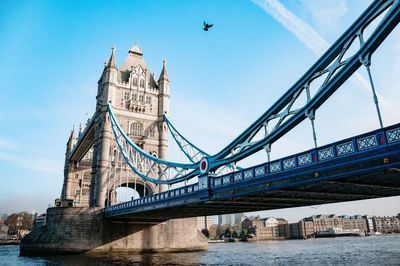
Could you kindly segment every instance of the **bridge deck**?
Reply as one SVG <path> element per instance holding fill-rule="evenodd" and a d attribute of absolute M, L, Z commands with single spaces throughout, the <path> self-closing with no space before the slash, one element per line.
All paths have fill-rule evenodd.
<path fill-rule="evenodd" d="M 108 207 L 103 210 L 106 217 L 122 219 L 126 218 L 144 221 L 162 221 L 167 219 L 241 212 L 246 212 L 306 206 L 400 195 L 400 123 L 392 126 L 367 133 L 274 161 L 238 171 L 230 174 L 215 177 L 211 176 L 207 177 L 207 183 L 198 183 Z"/>

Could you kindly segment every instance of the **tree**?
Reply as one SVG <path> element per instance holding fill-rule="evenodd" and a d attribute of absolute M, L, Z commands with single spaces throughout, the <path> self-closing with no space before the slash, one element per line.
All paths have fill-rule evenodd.
<path fill-rule="evenodd" d="M 235 231 L 233 228 L 229 228 L 230 237 L 231 239 L 234 235 L 232 234 L 236 232 Z"/>
<path fill-rule="evenodd" d="M 204 236 L 208 238 L 210 235 L 209 230 L 205 228 L 206 229 L 202 229 L 201 232 L 202 232 Z"/>
<path fill-rule="evenodd" d="M 217 233 L 218 228 L 217 227 L 219 226 L 215 225 L 213 225 L 208 229 L 209 231 L 209 237 L 214 239 L 217 238 L 218 234 Z"/>
<path fill-rule="evenodd" d="M 237 237 L 237 234 L 234 228 L 230 227 L 231 228 L 227 228 L 225 231 L 225 236 L 229 236 L 231 238 Z"/>

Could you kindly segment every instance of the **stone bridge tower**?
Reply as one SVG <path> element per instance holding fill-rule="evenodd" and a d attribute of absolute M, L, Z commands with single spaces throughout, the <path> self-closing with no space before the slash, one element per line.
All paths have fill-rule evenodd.
<path fill-rule="evenodd" d="M 77 206 L 103 207 L 116 201 L 116 187 L 121 186 L 135 188 L 139 195 L 155 193 L 166 190 L 165 186 L 156 186 L 145 182 L 133 174 L 120 154 L 113 137 L 106 105 L 111 102 L 116 116 L 123 129 L 133 141 L 145 151 L 162 159 L 166 159 L 167 153 L 167 128 L 163 121 L 163 114 L 169 112 L 169 81 L 166 68 L 166 61 L 164 60 L 160 76 L 157 81 L 144 60 L 142 50 L 136 45 L 129 50 L 124 62 L 118 69 L 116 65 L 115 52 L 113 47 L 111 56 L 98 82 L 98 92 L 96 98 L 96 110 L 94 116 L 87 124 L 84 130 L 79 130 L 78 137 L 75 137 L 75 131 L 72 132 L 67 144 L 66 160 L 65 165 L 64 183 L 61 197 L 65 199 L 73 199 Z M 110 180 L 110 165 L 120 168 L 120 180 Z"/>

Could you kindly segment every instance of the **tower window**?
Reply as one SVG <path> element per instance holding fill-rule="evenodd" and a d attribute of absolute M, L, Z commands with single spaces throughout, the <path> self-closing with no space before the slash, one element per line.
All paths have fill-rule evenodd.
<path fill-rule="evenodd" d="M 150 138 L 154 138 L 155 136 L 155 129 L 153 128 L 149 130 L 149 136 Z"/>
<path fill-rule="evenodd" d="M 132 83 L 133 86 L 137 87 L 138 83 L 138 79 L 137 78 L 133 78 Z"/>
<path fill-rule="evenodd" d="M 145 86 L 145 80 L 144 79 L 140 79 L 140 88 L 144 88 Z"/>
<path fill-rule="evenodd" d="M 142 136 L 143 134 L 142 135 L 143 130 L 143 126 L 142 124 L 138 122 L 135 122 L 131 124 L 130 129 L 130 133 L 136 136 Z"/>
<path fill-rule="evenodd" d="M 112 161 L 116 162 L 117 161 L 117 157 L 118 155 L 117 150 L 114 150 L 113 152 L 113 156 Z"/>
<path fill-rule="evenodd" d="M 130 92 L 124 92 L 124 98 L 125 100 L 129 100 L 130 97 L 128 96 L 130 96 L 129 93 Z"/>

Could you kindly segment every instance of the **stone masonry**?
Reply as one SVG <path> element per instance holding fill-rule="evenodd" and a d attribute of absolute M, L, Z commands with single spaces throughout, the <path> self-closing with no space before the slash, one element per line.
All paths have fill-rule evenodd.
<path fill-rule="evenodd" d="M 54 254 L 83 253 L 83 252 L 92 253 L 127 252 L 131 253 L 152 252 L 168 252 L 187 251 L 206 250 L 208 246 L 207 240 L 197 228 L 197 223 L 195 218 L 188 218 L 171 220 L 157 224 L 150 224 L 138 223 L 128 220 L 117 221 L 104 219 L 100 208 L 76 207 L 74 208 L 49 208 L 47 211 L 47 222 L 44 226 L 37 228 L 30 234 L 21 240 L 20 254 L 24 256 L 30 256 Z"/>

